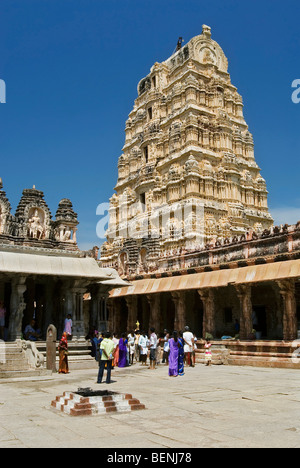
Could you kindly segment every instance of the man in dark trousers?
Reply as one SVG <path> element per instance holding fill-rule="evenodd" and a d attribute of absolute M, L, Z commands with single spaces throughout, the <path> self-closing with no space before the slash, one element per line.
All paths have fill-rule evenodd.
<path fill-rule="evenodd" d="M 103 375 L 105 367 L 106 364 L 107 366 L 107 372 L 106 383 L 109 384 L 111 383 L 111 377 L 112 363 L 115 349 L 114 347 L 114 343 L 111 338 L 111 335 L 108 331 L 105 335 L 105 337 L 102 341 L 100 346 L 101 354 L 101 358 L 99 362 L 99 370 L 97 383 L 100 384 L 102 383 Z"/>

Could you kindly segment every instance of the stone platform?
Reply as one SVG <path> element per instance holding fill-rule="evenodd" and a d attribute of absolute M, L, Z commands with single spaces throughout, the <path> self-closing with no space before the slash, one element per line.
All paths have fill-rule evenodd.
<path fill-rule="evenodd" d="M 216 340 L 212 342 L 212 363 L 216 365 L 218 364 L 240 366 L 264 367 L 294 369 L 300 369 L 300 355 L 297 356 L 297 349 L 300 348 L 300 342 L 270 341 L 249 341 L 227 340 Z M 200 341 L 197 343 L 198 349 L 196 352 L 196 362 L 204 363 L 204 342 Z"/>
<path fill-rule="evenodd" d="M 145 405 L 141 404 L 139 400 L 133 398 L 131 394 L 124 394 L 106 391 L 92 391 L 88 392 L 64 392 L 63 396 L 59 396 L 51 403 L 51 407 L 72 416 L 87 416 L 118 412 L 127 412 L 145 409 Z"/>

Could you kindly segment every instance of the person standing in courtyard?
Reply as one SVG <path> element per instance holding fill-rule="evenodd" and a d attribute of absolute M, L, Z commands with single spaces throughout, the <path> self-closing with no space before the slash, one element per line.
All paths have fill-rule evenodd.
<path fill-rule="evenodd" d="M 72 332 L 73 325 L 72 318 L 71 314 L 68 314 L 66 320 L 65 318 L 64 327 L 64 331 L 67 335 L 68 340 L 71 340 L 72 338 L 73 330 Z M 91 338 L 93 338 L 92 336 Z"/>
<path fill-rule="evenodd" d="M 163 358 L 162 363 L 168 365 L 169 363 L 169 354 L 170 350 L 169 343 L 170 336 L 168 331 L 165 328 L 164 333 L 164 337 L 163 354 Z"/>
<path fill-rule="evenodd" d="M 147 363 L 148 345 L 147 347 L 148 342 L 148 338 L 145 332 L 143 331 L 140 336 L 139 341 L 140 353 L 142 366 Z"/>
<path fill-rule="evenodd" d="M 194 350 L 194 336 L 192 332 L 190 330 L 188 326 L 186 326 L 183 335 L 184 344 L 185 362 L 188 366 L 193 367 L 192 358 L 192 354 Z"/>
<path fill-rule="evenodd" d="M 135 361 L 137 362 L 141 362 L 140 348 L 139 344 L 140 334 L 141 336 L 140 330 L 135 330 L 135 340 L 134 344 L 135 348 Z"/>
<path fill-rule="evenodd" d="M 68 333 L 64 332 L 58 346 L 59 356 L 59 373 L 62 374 L 68 374 L 69 372 L 68 359 L 68 343 L 67 334 Z"/>
<path fill-rule="evenodd" d="M 116 367 L 118 366 L 119 358 L 119 341 L 118 337 L 116 333 L 113 333 L 113 337 L 112 340 L 114 344 L 115 349 L 114 352 L 114 357 L 112 365 L 112 367 Z"/>
<path fill-rule="evenodd" d="M 105 366 L 107 371 L 106 381 L 107 385 L 111 383 L 111 375 L 112 365 L 115 349 L 115 345 L 111 337 L 111 333 L 107 332 L 104 339 L 102 341 L 100 346 L 101 352 L 101 358 L 99 362 L 99 369 L 97 383 L 101 384 L 102 382 Z"/>
<path fill-rule="evenodd" d="M 123 332 L 119 341 L 119 356 L 118 367 L 122 368 L 126 367 L 127 361 L 127 341 L 126 336 Z"/>
<path fill-rule="evenodd" d="M 172 377 L 177 377 L 178 375 L 179 359 L 179 343 L 177 330 L 173 332 L 173 337 L 171 338 L 169 342 L 170 346 L 169 363 L 169 376 Z"/>
<path fill-rule="evenodd" d="M 135 347 L 135 335 L 133 331 L 128 335 L 127 340 L 128 338 L 129 356 L 129 365 L 133 365 L 134 361 Z"/>
<path fill-rule="evenodd" d="M 184 346 L 183 333 L 181 332 L 180 331 L 178 341 L 179 341 L 179 345 L 178 364 L 178 372 L 179 376 L 183 376 L 184 374 Z"/>
<path fill-rule="evenodd" d="M 205 350 L 205 360 L 206 366 L 210 366 L 212 361 L 211 343 L 210 340 L 207 339 L 204 346 Z"/>
<path fill-rule="evenodd" d="M 149 369 L 153 370 L 154 369 L 155 369 L 156 360 L 156 356 L 157 342 L 158 341 L 156 333 L 154 328 L 150 328 L 151 333 L 150 338 L 149 346 L 150 352 L 150 365 Z"/>

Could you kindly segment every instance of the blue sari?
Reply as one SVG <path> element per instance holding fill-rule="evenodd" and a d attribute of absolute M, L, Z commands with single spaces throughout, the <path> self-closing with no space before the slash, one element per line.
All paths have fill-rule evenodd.
<path fill-rule="evenodd" d="M 184 343 L 182 339 L 183 338 L 179 338 L 179 348 L 178 365 L 178 374 L 180 375 L 184 375 Z"/>

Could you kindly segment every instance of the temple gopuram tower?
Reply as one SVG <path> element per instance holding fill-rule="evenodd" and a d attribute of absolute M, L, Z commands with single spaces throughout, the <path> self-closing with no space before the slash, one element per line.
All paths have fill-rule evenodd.
<path fill-rule="evenodd" d="M 179 255 L 185 252 L 204 249 L 209 243 L 215 244 L 221 240 L 245 236 L 250 232 L 260 234 L 274 224 L 268 209 L 266 184 L 255 161 L 253 139 L 243 115 L 243 100 L 230 78 L 228 71 L 228 61 L 222 49 L 211 37 L 211 28 L 204 25 L 202 34 L 193 38 L 183 47 L 179 40 L 176 52 L 163 63 L 155 63 L 148 76 L 138 83 L 138 96 L 126 123 L 124 148 L 118 163 L 118 179 L 114 194 L 110 201 L 110 218 L 106 241 L 102 247 L 101 256 L 102 265 L 116 268 L 122 276 L 158 271 L 160 257 Z"/>

